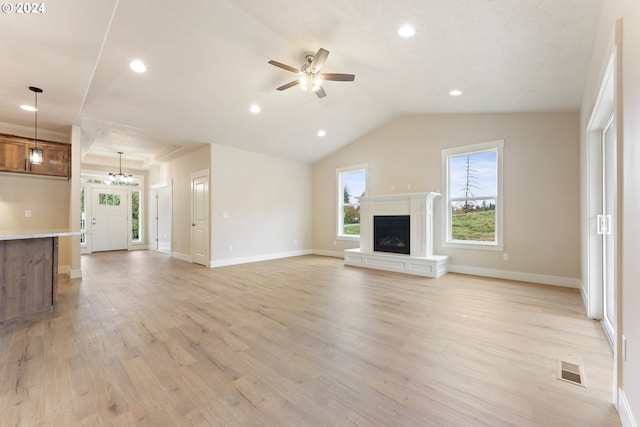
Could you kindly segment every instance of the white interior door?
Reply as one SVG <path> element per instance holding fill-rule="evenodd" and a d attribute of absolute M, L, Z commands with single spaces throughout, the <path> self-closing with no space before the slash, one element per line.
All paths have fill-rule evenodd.
<path fill-rule="evenodd" d="M 603 130 L 602 145 L 602 199 L 603 203 L 602 212 L 599 222 L 599 231 L 602 235 L 603 273 L 603 324 L 611 342 L 615 342 L 616 332 L 616 229 L 616 194 L 617 190 L 616 143 L 616 127 L 613 114 Z"/>
<path fill-rule="evenodd" d="M 92 188 L 91 220 L 90 224 L 91 230 L 92 251 L 99 251 L 120 250 L 128 248 L 128 194 L 126 190 L 106 188 Z"/>
<path fill-rule="evenodd" d="M 208 190 L 208 171 L 205 171 L 191 175 L 191 187 L 192 193 L 191 197 L 192 207 L 192 238 L 191 242 L 192 260 L 195 263 L 207 266 L 209 265 L 208 246 L 209 248 L 208 217 L 208 205 L 209 201 Z"/>

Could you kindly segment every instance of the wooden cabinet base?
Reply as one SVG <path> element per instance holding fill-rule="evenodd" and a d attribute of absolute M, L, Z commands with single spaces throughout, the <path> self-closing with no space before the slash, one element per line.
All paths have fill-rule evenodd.
<path fill-rule="evenodd" d="M 52 311 L 57 289 L 58 241 L 57 237 L 39 238 L 0 241 L 0 324 L 11 323 Z"/>

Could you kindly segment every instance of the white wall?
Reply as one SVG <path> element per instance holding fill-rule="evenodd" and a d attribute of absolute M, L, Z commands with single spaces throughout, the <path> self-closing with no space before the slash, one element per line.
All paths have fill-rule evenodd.
<path fill-rule="evenodd" d="M 620 267 L 620 277 L 618 284 L 621 308 L 619 312 L 621 333 L 627 338 L 627 361 L 621 360 L 618 365 L 619 377 L 619 409 L 624 426 L 637 426 L 640 421 L 640 280 L 640 265 L 638 258 L 640 251 L 640 199 L 638 191 L 640 183 L 640 77 L 640 4 L 637 0 L 604 0 L 581 110 L 581 145 L 586 148 L 586 127 L 594 106 L 605 68 L 610 56 L 613 44 L 612 39 L 617 19 L 621 19 L 621 50 L 622 66 L 618 76 L 621 80 L 621 89 L 618 112 L 622 125 L 618 130 L 620 158 L 619 191 L 621 212 L 621 243 L 619 255 Z"/>
<path fill-rule="evenodd" d="M 579 287 L 580 269 L 579 246 L 579 118 L 577 113 L 523 113 L 513 114 L 416 115 L 399 117 L 315 164 L 313 168 L 313 195 L 314 213 L 313 246 L 315 251 L 340 253 L 344 249 L 357 247 L 358 243 L 336 240 L 336 168 L 364 163 L 368 164 L 368 195 L 432 191 L 441 192 L 441 149 L 504 139 L 504 245 L 510 261 L 503 261 L 503 252 L 444 248 L 441 244 L 442 205 L 440 198 L 436 200 L 434 252 L 450 256 L 450 264 L 477 273 Z"/>

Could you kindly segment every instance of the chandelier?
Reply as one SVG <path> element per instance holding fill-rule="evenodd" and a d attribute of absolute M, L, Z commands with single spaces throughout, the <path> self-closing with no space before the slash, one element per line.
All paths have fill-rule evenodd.
<path fill-rule="evenodd" d="M 113 183 L 129 183 L 133 181 L 133 176 L 129 174 L 130 175 L 123 174 L 122 171 L 122 158 L 123 152 L 118 152 L 120 158 L 119 159 L 119 172 L 117 173 L 109 173 L 109 180 Z"/>

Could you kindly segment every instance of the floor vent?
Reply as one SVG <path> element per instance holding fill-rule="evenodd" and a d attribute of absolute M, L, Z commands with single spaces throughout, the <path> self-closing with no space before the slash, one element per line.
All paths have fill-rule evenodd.
<path fill-rule="evenodd" d="M 576 364 L 558 359 L 557 362 L 557 379 L 565 381 L 580 386 L 585 387 L 585 381 L 583 369 L 582 365 Z"/>

